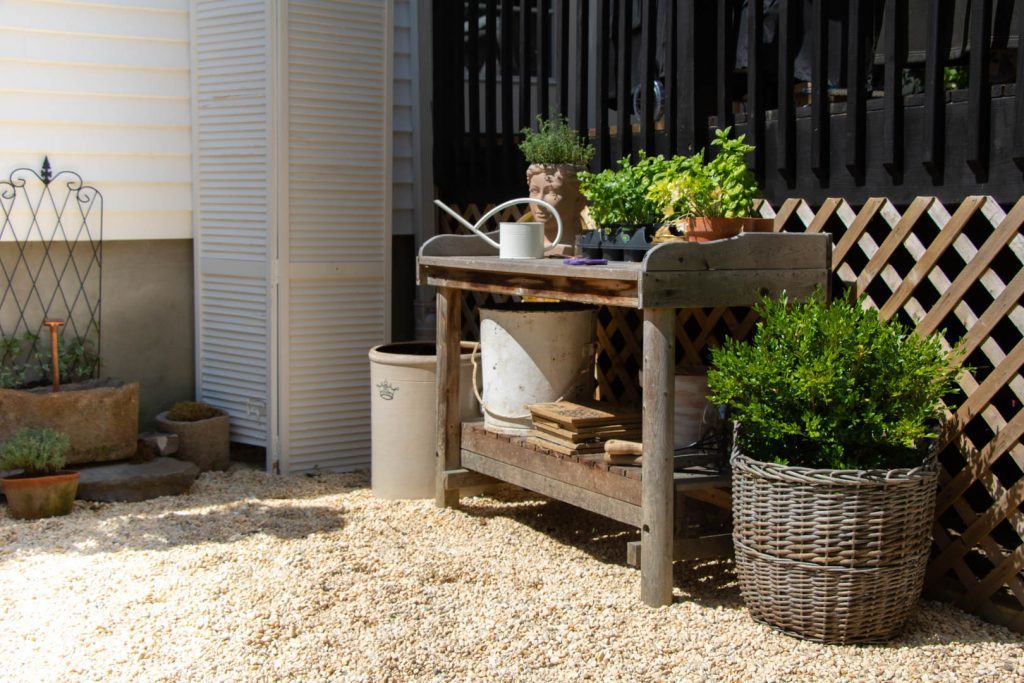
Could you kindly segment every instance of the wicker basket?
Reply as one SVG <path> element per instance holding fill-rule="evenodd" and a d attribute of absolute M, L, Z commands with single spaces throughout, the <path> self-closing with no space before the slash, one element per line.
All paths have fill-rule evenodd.
<path fill-rule="evenodd" d="M 828 643 L 880 642 L 898 635 L 921 593 L 930 546 L 937 481 L 935 466 L 886 471 L 846 471 L 820 470 L 763 463 L 735 453 L 732 459 L 735 561 L 743 597 L 754 619 L 801 638 Z"/>

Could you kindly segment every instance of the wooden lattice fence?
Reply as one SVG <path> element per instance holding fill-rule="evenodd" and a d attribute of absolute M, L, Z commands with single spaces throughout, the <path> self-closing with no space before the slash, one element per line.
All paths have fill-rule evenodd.
<path fill-rule="evenodd" d="M 851 292 L 878 309 L 884 319 L 899 319 L 921 334 L 940 332 L 951 347 L 961 343 L 965 367 L 958 395 L 948 402 L 949 426 L 940 442 L 941 469 L 933 549 L 927 580 L 927 593 L 1024 633 L 1024 410 L 1024 378 L 1020 375 L 1024 357 L 1024 240 L 1019 233 L 1024 220 L 1024 197 L 1008 213 L 989 196 L 968 197 L 952 212 L 932 197 L 919 197 L 901 211 L 885 198 L 873 198 L 857 210 L 842 199 L 830 199 L 816 210 L 800 199 L 789 199 L 776 211 L 765 202 L 758 208 L 763 216 L 775 218 L 775 231 L 827 232 L 833 236 L 833 295 Z M 640 319 L 635 311 L 607 307 L 599 313 L 597 378 L 602 398 L 619 402 L 639 402 L 638 372 L 642 361 Z M 676 324 L 678 365 L 699 365 L 707 362 L 708 350 L 727 336 L 746 338 L 753 330 L 757 318 L 748 308 L 681 309 Z M 463 296 L 464 337 L 476 340 L 480 330 L 475 309 L 489 301 L 488 295 Z M 471 204 L 463 214 L 474 222 L 483 212 Z M 442 232 L 454 231 L 454 222 L 439 216 Z M 515 220 L 520 216 L 514 207 L 502 219 Z"/>

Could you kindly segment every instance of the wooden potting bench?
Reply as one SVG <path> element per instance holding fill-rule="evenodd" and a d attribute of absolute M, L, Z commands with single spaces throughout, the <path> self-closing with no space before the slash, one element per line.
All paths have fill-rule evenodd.
<path fill-rule="evenodd" d="M 436 504 L 443 507 L 458 504 L 459 489 L 496 478 L 640 528 L 641 600 L 652 607 L 672 602 L 672 559 L 694 555 L 674 542 L 674 501 L 678 494 L 720 490 L 729 484 L 718 472 L 674 472 L 674 393 L 676 309 L 684 308 L 751 305 L 762 295 L 785 291 L 792 297 L 806 296 L 819 286 L 827 291 L 830 283 L 831 239 L 828 234 L 747 233 L 728 240 L 701 244 L 672 242 L 652 247 L 641 263 L 617 262 L 595 266 L 569 266 L 560 259 L 499 260 L 494 249 L 475 236 L 442 235 L 425 242 L 418 257 L 418 283 L 437 287 L 437 439 Z M 643 317 L 643 458 L 641 468 L 608 467 L 597 457 L 563 457 L 530 445 L 525 440 L 489 434 L 480 423 L 461 424 L 459 411 L 461 296 L 463 290 L 559 299 L 565 301 L 640 309 Z"/>

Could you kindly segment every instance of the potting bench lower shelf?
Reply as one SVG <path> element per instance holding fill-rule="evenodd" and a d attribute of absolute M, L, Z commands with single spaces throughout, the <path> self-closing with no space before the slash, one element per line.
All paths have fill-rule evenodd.
<path fill-rule="evenodd" d="M 692 307 L 745 306 L 756 302 L 763 294 L 787 291 L 792 298 L 804 297 L 819 286 L 829 293 L 832 238 L 824 234 L 789 234 L 751 233 L 706 244 L 671 242 L 652 247 L 641 262 L 588 267 L 569 266 L 560 259 L 511 260 L 498 258 L 495 249 L 474 236 L 442 235 L 423 243 L 418 258 L 418 284 L 437 287 L 437 452 L 436 503 L 441 506 L 458 505 L 459 489 L 480 483 L 483 475 L 521 486 L 640 528 L 640 542 L 630 546 L 631 558 L 641 566 L 641 600 L 655 607 L 672 601 L 672 561 L 681 557 L 674 533 L 678 496 L 714 498 L 708 502 L 729 503 L 714 472 L 674 473 L 673 384 L 676 309 Z M 473 424 L 463 425 L 459 418 L 462 294 L 464 290 L 639 309 L 643 318 L 643 463 L 641 468 L 608 467 L 596 458 L 562 459 L 519 440 L 492 436 Z"/>
<path fill-rule="evenodd" d="M 518 486 L 605 516 L 637 528 L 641 528 L 642 472 L 640 467 L 610 465 L 604 462 L 602 454 L 584 455 L 561 455 L 532 444 L 524 437 L 502 435 L 486 430 L 481 422 L 463 423 L 462 432 L 461 457 L 464 470 L 475 472 Z M 684 472 L 673 472 L 675 493 L 695 493 L 694 497 L 717 502 L 728 501 L 728 493 L 720 489 L 730 485 L 729 476 L 709 467 L 693 466 Z M 453 476 L 458 471 L 450 471 L 449 480 L 458 487 L 458 478 Z M 702 495 L 696 491 L 719 488 L 717 493 Z"/>

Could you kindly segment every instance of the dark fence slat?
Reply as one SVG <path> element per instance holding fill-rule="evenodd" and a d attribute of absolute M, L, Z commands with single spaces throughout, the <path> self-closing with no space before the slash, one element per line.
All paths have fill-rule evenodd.
<path fill-rule="evenodd" d="M 991 108 L 991 90 L 989 74 L 989 62 L 992 8 L 991 0 L 972 0 L 970 23 L 970 48 L 968 86 L 968 119 L 976 124 L 967 129 L 968 141 L 967 164 L 974 173 L 979 182 L 986 182 L 988 177 L 990 146 Z"/>
<path fill-rule="evenodd" d="M 678 2 L 671 2 L 666 18 L 669 27 L 667 51 L 665 67 L 664 112 L 663 122 L 667 141 L 666 147 L 669 155 L 677 154 L 678 150 L 678 108 L 676 98 L 679 66 L 678 61 L 678 33 L 673 29 L 677 26 Z"/>
<path fill-rule="evenodd" d="M 465 70 L 466 58 L 462 27 L 464 22 L 463 6 L 460 2 L 454 12 L 455 25 L 458 29 L 458 39 L 451 41 L 453 73 L 459 75 L 459 79 L 453 79 L 454 85 L 452 90 L 454 119 L 453 126 L 458 133 L 453 172 L 455 181 L 459 183 L 466 173 L 466 164 L 470 151 L 471 145 L 465 134 L 466 128 L 466 96 L 462 79 Z"/>
<path fill-rule="evenodd" d="M 828 91 L 828 26 L 826 0 L 814 0 L 812 8 L 811 25 L 811 39 L 813 43 L 812 66 L 811 121 L 811 169 L 823 184 L 827 184 L 830 162 L 830 107 Z"/>
<path fill-rule="evenodd" d="M 724 128 L 733 125 L 734 119 L 732 106 L 733 98 L 732 78 L 735 59 L 735 44 L 733 26 L 733 2 L 729 0 L 716 3 L 716 73 L 717 127 Z"/>
<path fill-rule="evenodd" d="M 630 113 L 632 101 L 631 92 L 631 69 L 632 33 L 631 28 L 632 2 L 619 1 L 618 6 L 618 29 L 616 46 L 617 64 L 616 78 L 617 112 L 618 121 L 617 130 L 617 135 L 620 157 L 624 158 L 632 155 L 633 148 L 632 141 L 632 130 Z"/>
<path fill-rule="evenodd" d="M 550 0 L 537 0 L 537 18 L 536 25 L 537 35 L 536 40 L 537 98 L 538 112 L 544 116 L 548 116 L 550 112 L 549 99 L 549 83 L 547 65 L 551 61 L 550 28 L 549 14 Z"/>
<path fill-rule="evenodd" d="M 480 143 L 480 85 L 479 70 L 480 64 L 479 33 L 479 3 L 475 0 L 469 0 L 467 11 L 467 37 L 466 56 L 468 87 L 468 118 L 469 144 L 467 164 L 467 169 L 470 177 L 480 177 L 479 158 L 478 150 Z M 483 169 L 485 185 L 489 179 L 490 167 Z"/>
<path fill-rule="evenodd" d="M 484 117 L 486 174 L 488 187 L 492 186 L 497 175 L 495 171 L 497 164 L 497 81 L 497 0 L 488 0 L 485 9 L 485 50 Z"/>
<path fill-rule="evenodd" d="M 941 182 L 944 164 L 945 120 L 945 107 L 944 68 L 948 53 L 948 43 L 945 39 L 947 17 L 950 7 L 948 0 L 933 0 L 928 18 L 928 38 L 925 68 L 925 96 L 923 130 L 923 146 L 922 163 L 936 182 Z"/>
<path fill-rule="evenodd" d="M 907 6 L 905 2 L 886 2 L 884 7 L 886 31 L 884 42 L 885 66 L 884 89 L 883 165 L 896 182 L 902 182 L 904 158 L 904 110 L 902 74 L 906 58 L 908 25 L 907 20 Z"/>
<path fill-rule="evenodd" d="M 794 68 L 793 60 L 796 53 L 795 23 L 798 0 L 779 0 L 778 39 L 778 57 L 779 63 L 777 121 L 776 131 L 777 139 L 777 171 L 790 183 L 794 182 L 795 170 L 795 114 L 792 88 Z"/>
<path fill-rule="evenodd" d="M 1015 92 L 1015 115 L 1014 150 L 1013 155 L 1019 167 L 1024 168 L 1024 45 L 1018 45 Z M 1024 7 L 1017 14 L 1016 32 L 1018 36 L 1024 36 Z"/>
<path fill-rule="evenodd" d="M 559 99 L 558 106 L 560 114 L 567 116 L 570 111 L 570 69 L 573 39 L 571 30 L 572 26 L 571 18 L 576 15 L 570 8 L 571 0 L 556 0 L 555 9 L 555 23 L 558 49 L 554 51 L 558 56 L 556 78 L 558 86 Z"/>
<path fill-rule="evenodd" d="M 643 61 L 641 72 L 641 93 L 640 132 L 642 148 L 649 154 L 655 154 L 655 134 L 654 111 L 655 107 L 653 83 L 657 74 L 656 64 L 657 6 L 655 0 L 642 0 L 642 16 L 643 24 L 642 28 L 641 53 Z"/>
<path fill-rule="evenodd" d="M 569 42 L 569 68 L 564 79 L 567 86 L 563 89 L 569 93 L 569 103 L 568 116 L 583 136 L 589 136 L 588 121 L 588 80 L 590 45 L 589 26 L 589 0 L 571 0 L 569 12 L 571 27 Z"/>
<path fill-rule="evenodd" d="M 867 3 L 863 0 L 849 0 L 848 32 L 847 107 L 845 134 L 845 166 L 858 185 L 864 183 L 865 167 L 866 105 L 867 94 L 865 90 L 867 84 L 865 56 L 866 15 Z"/>
<path fill-rule="evenodd" d="M 519 129 L 529 127 L 533 124 L 531 108 L 531 72 L 530 68 L 533 55 L 531 23 L 530 21 L 532 0 L 520 0 L 519 70 Z"/>
<path fill-rule="evenodd" d="M 607 101 L 611 79 L 609 54 L 610 32 L 611 28 L 609 0 L 597 0 L 597 35 L 592 43 L 593 47 L 592 55 L 596 67 L 595 90 L 593 94 L 594 110 L 596 123 L 595 148 L 595 159 L 598 170 L 610 167 L 611 159 L 608 102 Z"/>
<path fill-rule="evenodd" d="M 695 43 L 696 31 L 696 0 L 680 0 L 677 10 L 677 33 L 678 45 L 676 62 L 679 66 L 676 79 L 677 87 L 676 97 L 678 122 L 677 126 L 678 134 L 677 151 L 686 154 L 691 154 L 696 151 L 698 125 L 703 125 L 698 119 L 696 108 L 696 47 Z"/>
<path fill-rule="evenodd" d="M 759 184 L 763 186 L 765 175 L 765 114 L 766 106 L 764 94 L 764 80 L 760 72 L 763 58 L 763 0 L 748 0 L 748 23 L 746 28 L 748 51 L 747 80 L 747 141 L 755 147 L 752 157 L 751 163 Z"/>
<path fill-rule="evenodd" d="M 513 5 L 509 2 L 501 2 L 501 50 L 502 146 L 502 154 L 504 174 L 507 183 L 515 176 L 514 170 L 517 165 L 514 144 L 514 108 L 513 67 L 515 41 Z"/>

